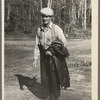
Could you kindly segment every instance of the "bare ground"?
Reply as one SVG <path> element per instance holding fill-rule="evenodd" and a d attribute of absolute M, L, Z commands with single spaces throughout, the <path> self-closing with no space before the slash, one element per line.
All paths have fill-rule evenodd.
<path fill-rule="evenodd" d="M 34 68 L 32 64 L 33 64 L 33 57 L 34 41 L 28 40 L 16 41 L 12 40 L 10 41 L 5 41 L 5 64 L 4 85 L 4 95 L 5 99 L 3 100 L 43 100 L 41 94 L 39 85 L 37 85 L 33 87 L 28 87 L 24 86 L 25 90 L 20 90 L 19 87 L 18 81 L 14 74 L 21 74 L 25 76 L 32 77 L 37 74 L 37 81 L 40 82 L 40 77 L 39 66 L 39 62 L 37 68 Z M 70 74 L 71 82 L 71 87 L 65 90 L 62 89 L 61 92 L 61 97 L 58 99 L 63 100 L 91 100 L 91 40 L 77 40 L 73 39 L 75 40 L 69 40 L 68 43 L 68 48 L 70 52 L 70 58 L 67 59 L 68 66 Z"/>

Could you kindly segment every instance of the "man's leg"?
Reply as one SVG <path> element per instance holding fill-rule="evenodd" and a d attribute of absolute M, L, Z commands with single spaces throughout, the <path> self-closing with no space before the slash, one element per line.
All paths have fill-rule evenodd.
<path fill-rule="evenodd" d="M 51 100 L 58 100 L 58 98 L 60 95 L 60 86 L 59 82 L 57 78 L 57 75 L 55 71 L 51 71 L 50 73 L 49 80 L 50 94 Z"/>

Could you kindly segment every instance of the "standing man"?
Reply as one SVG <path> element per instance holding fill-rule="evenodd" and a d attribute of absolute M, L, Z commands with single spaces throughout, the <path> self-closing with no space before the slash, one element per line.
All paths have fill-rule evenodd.
<path fill-rule="evenodd" d="M 70 82 L 68 69 L 66 64 L 65 59 L 64 52 L 63 52 L 65 49 L 61 49 L 62 47 L 65 48 L 67 47 L 67 42 L 64 36 L 62 29 L 58 26 L 54 24 L 51 20 L 54 14 L 53 10 L 52 9 L 47 7 L 48 8 L 45 8 L 41 9 L 40 14 L 41 12 L 42 22 L 42 26 L 38 28 L 38 30 L 36 36 L 36 40 L 34 52 L 34 66 L 36 66 L 36 59 L 37 61 L 39 54 L 40 56 L 40 65 L 41 79 L 41 83 L 43 87 L 44 85 L 44 90 L 46 89 L 47 96 L 46 96 L 45 100 L 58 100 L 58 98 L 60 95 L 60 87 L 65 85 L 65 88 L 70 87 Z M 57 45 L 54 44 L 56 43 Z M 62 51 L 60 50 L 64 50 Z M 57 42 L 54 42 L 55 41 Z M 61 45 L 58 45 L 59 44 Z M 59 56 L 60 55 L 62 56 Z"/>

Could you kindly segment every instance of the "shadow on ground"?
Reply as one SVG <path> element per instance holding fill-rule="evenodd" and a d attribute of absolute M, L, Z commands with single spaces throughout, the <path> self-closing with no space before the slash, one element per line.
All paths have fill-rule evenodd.
<path fill-rule="evenodd" d="M 24 90 L 23 85 L 25 85 L 32 94 L 33 94 L 40 99 L 44 99 L 42 100 L 46 99 L 47 95 L 48 97 L 48 94 L 45 87 L 41 85 L 41 83 L 35 81 L 34 78 L 27 77 L 20 74 L 16 74 L 15 76 L 17 76 L 19 84 L 20 89 L 23 90 Z"/>

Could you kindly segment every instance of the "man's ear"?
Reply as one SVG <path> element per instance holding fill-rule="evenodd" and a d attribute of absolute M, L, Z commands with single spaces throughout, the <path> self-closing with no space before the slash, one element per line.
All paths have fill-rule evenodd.
<path fill-rule="evenodd" d="M 54 21 L 54 17 L 52 16 L 49 18 L 53 21 Z"/>
<path fill-rule="evenodd" d="M 49 16 L 50 19 L 52 19 L 52 16 Z"/>

